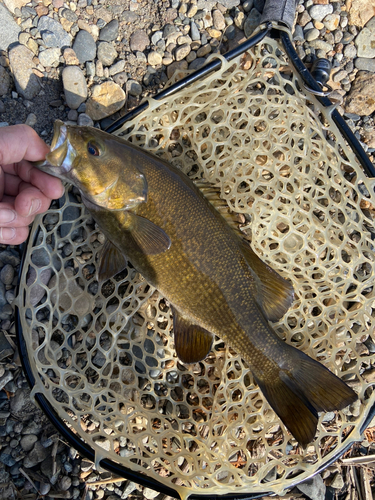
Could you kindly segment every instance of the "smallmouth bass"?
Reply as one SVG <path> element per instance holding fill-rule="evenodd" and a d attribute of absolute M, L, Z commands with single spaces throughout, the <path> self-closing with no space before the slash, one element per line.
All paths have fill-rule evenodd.
<path fill-rule="evenodd" d="M 270 405 L 300 444 L 305 446 L 313 440 L 318 422 L 318 412 L 342 409 L 357 399 L 356 393 L 321 364 L 281 340 L 273 331 L 269 323 L 282 317 L 293 302 L 293 287 L 257 257 L 234 224 L 214 207 L 217 196 L 215 189 L 204 183 L 194 183 L 182 172 L 160 159 L 122 139 L 90 127 L 68 126 L 57 120 L 50 152 L 44 162 L 36 164 L 38 168 L 72 184 L 80 190 L 83 202 L 107 238 L 100 257 L 99 280 L 105 280 L 121 271 L 129 258 L 134 267 L 170 302 L 173 315 L 174 341 L 177 355 L 183 363 L 194 363 L 206 358 L 216 334 L 235 349 L 248 363 L 255 379 Z"/>

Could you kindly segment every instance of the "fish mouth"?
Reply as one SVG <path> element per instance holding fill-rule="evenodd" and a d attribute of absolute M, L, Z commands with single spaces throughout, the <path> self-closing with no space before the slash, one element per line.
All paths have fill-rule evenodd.
<path fill-rule="evenodd" d="M 54 124 L 54 134 L 50 148 L 50 152 L 46 155 L 46 159 L 41 162 L 35 162 L 35 166 L 40 170 L 64 180 L 66 179 L 66 175 L 72 168 L 73 163 L 76 156 L 76 153 L 69 140 L 68 135 L 68 126 L 59 120 L 56 120 Z"/>

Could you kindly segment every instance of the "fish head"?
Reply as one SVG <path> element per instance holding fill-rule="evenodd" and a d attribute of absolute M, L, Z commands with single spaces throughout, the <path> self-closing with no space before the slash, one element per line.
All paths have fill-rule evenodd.
<path fill-rule="evenodd" d="M 112 210 L 125 210 L 133 207 L 147 200 L 147 183 L 139 165 L 135 165 L 129 152 L 131 145 L 122 139 L 92 127 L 66 125 L 61 121 L 57 120 L 54 124 L 54 134 L 50 149 L 44 162 L 38 162 L 34 165 L 41 170 L 72 184 L 80 190 L 84 201 L 101 208 Z"/>

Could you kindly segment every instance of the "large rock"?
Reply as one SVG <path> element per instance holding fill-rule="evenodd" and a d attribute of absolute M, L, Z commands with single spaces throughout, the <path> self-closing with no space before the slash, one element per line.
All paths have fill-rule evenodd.
<path fill-rule="evenodd" d="M 38 94 L 41 88 L 38 78 L 33 72 L 34 65 L 33 60 L 34 55 L 33 52 L 23 45 L 18 45 L 9 50 L 9 59 L 15 82 L 17 91 L 26 99 L 31 100 Z"/>
<path fill-rule="evenodd" d="M 14 43 L 18 43 L 18 37 L 21 30 L 7 9 L 0 2 L 0 50 L 7 51 L 9 46 Z"/>
<path fill-rule="evenodd" d="M 81 69 L 77 66 L 68 66 L 64 68 L 62 74 L 62 78 L 65 96 L 67 104 L 71 109 L 76 109 L 86 100 L 87 96 L 87 86 L 85 77 Z"/>
<path fill-rule="evenodd" d="M 349 25 L 355 25 L 359 27 L 363 27 L 375 14 L 375 0 L 352 0 L 351 5 L 349 12 Z"/>
<path fill-rule="evenodd" d="M 355 44 L 357 48 L 357 53 L 358 57 L 371 58 L 375 57 L 375 17 L 373 17 L 366 25 L 361 31 L 358 35 L 355 40 Z"/>
<path fill-rule="evenodd" d="M 125 93 L 121 87 L 113 82 L 109 81 L 99 85 L 94 86 L 92 90 L 92 95 L 90 99 L 88 99 L 86 106 L 86 112 L 94 121 L 100 120 L 113 114 L 118 111 L 124 106 L 126 99 Z"/>
<path fill-rule="evenodd" d="M 29 0 L 3 0 L 4 3 L 10 12 L 14 13 L 14 12 L 16 8 L 20 9 L 28 3 L 29 3 Z"/>
<path fill-rule="evenodd" d="M 39 20 L 38 25 L 38 29 L 42 37 L 45 44 L 48 48 L 54 47 L 63 48 L 71 46 L 72 39 L 71 35 L 66 32 L 63 28 L 60 23 L 51 18 L 47 16 L 42 16 Z"/>
<path fill-rule="evenodd" d="M 309 498 L 312 500 L 324 500 L 325 498 L 326 487 L 320 474 L 318 474 L 311 479 L 297 485 L 298 489 Z"/>
<path fill-rule="evenodd" d="M 366 71 L 359 71 L 353 83 L 350 91 L 344 103 L 345 112 L 357 114 L 361 116 L 369 116 L 375 109 L 375 81 L 373 73 Z"/>

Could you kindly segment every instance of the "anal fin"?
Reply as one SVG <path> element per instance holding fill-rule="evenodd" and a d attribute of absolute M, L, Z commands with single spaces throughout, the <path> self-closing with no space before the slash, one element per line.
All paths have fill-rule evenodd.
<path fill-rule="evenodd" d="M 213 334 L 201 327 L 193 324 L 187 319 L 182 316 L 176 309 L 172 307 L 173 315 L 174 337 L 174 342 L 177 355 L 181 362 L 189 364 L 198 362 L 206 358 L 211 349 L 213 341 Z"/>

